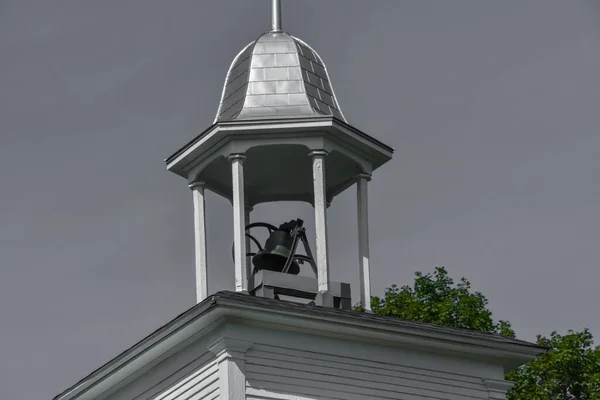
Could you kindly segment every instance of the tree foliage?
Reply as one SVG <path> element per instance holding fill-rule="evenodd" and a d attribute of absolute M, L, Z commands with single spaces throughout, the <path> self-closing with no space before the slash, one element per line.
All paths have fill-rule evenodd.
<path fill-rule="evenodd" d="M 424 274 L 417 271 L 414 287 L 408 286 L 399 287 L 394 285 L 387 289 L 383 298 L 372 297 L 371 304 L 373 312 L 379 315 L 398 317 L 403 319 L 486 332 L 498 333 L 508 337 L 514 337 L 514 333 L 509 322 L 500 320 L 496 324 L 492 318 L 492 314 L 487 307 L 489 301 L 479 292 L 471 292 L 471 283 L 463 277 L 456 286 L 453 280 L 449 277 L 445 267 L 437 267 L 432 274 Z"/>
<path fill-rule="evenodd" d="M 506 378 L 515 382 L 515 386 L 508 392 L 507 400 L 514 400 L 528 399 L 537 400 L 600 400 L 600 346 L 593 347 L 593 337 L 589 330 L 585 329 L 580 332 L 569 331 L 565 336 L 553 332 L 549 338 L 538 334 L 537 343 L 550 348 L 550 350 L 533 361 L 508 374 Z"/>
<path fill-rule="evenodd" d="M 437 267 L 433 273 L 425 274 L 417 272 L 414 285 L 400 287 L 393 285 L 387 289 L 383 298 L 372 297 L 371 306 L 375 314 L 446 326 L 500 334 L 509 337 L 516 337 L 510 323 L 502 320 L 494 322 L 486 297 L 479 292 L 473 292 L 469 281 L 463 278 L 456 285 L 444 267 Z M 600 346 L 594 347 L 592 334 L 586 329 L 581 332 L 569 331 L 564 337 L 553 331 L 550 337 L 538 336 L 537 343 L 551 349 L 535 360 L 508 374 L 506 378 L 516 382 L 514 387 L 507 393 L 507 400 L 600 400 Z"/>

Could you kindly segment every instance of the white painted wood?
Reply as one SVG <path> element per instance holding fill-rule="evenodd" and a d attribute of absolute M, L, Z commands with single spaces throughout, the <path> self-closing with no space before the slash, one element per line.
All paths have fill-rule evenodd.
<path fill-rule="evenodd" d="M 87 392 L 81 397 L 76 397 L 77 400 L 154 400 L 156 397 L 163 396 L 183 385 L 189 385 L 190 390 L 186 392 L 192 395 L 196 392 L 203 392 L 208 394 L 215 389 L 214 383 L 218 383 L 218 366 L 215 356 L 206 349 L 208 345 L 214 342 L 223 335 L 217 326 L 212 327 L 205 322 L 203 327 L 197 327 L 193 330 L 197 333 L 173 347 L 168 345 L 168 349 L 159 350 L 152 359 L 147 359 L 134 369 L 120 368 L 118 372 L 124 374 L 113 382 L 113 387 L 100 395 Z M 136 360 L 142 360 L 147 357 L 143 355 Z M 178 397 L 171 398 L 167 397 L 168 400 L 178 399 Z M 169 342 L 168 338 L 160 343 Z M 216 394 L 218 398 L 218 384 Z M 210 369 L 211 373 L 207 373 Z"/>
<path fill-rule="evenodd" d="M 219 367 L 219 388 L 221 399 L 226 400 L 246 400 L 245 354 L 253 343 L 241 340 L 222 338 L 208 348 L 216 356 Z"/>
<path fill-rule="evenodd" d="M 309 145 L 313 142 L 312 137 L 331 138 L 345 142 L 350 142 L 351 146 L 346 148 L 358 149 L 363 159 L 364 155 L 369 155 L 368 162 L 373 164 L 373 170 L 392 158 L 394 149 L 388 146 L 353 127 L 330 119 L 312 119 L 305 121 L 297 120 L 289 121 L 283 120 L 277 123 L 258 119 L 246 121 L 242 126 L 238 124 L 229 126 L 217 125 L 212 126 L 200 134 L 194 142 L 189 146 L 184 147 L 167 159 L 167 169 L 187 179 L 189 171 L 194 170 L 195 166 L 202 163 L 215 152 L 205 150 L 208 149 L 222 150 L 228 144 L 252 136 L 252 140 L 256 141 L 254 136 L 259 132 L 277 140 L 285 140 L 292 135 L 296 140 L 296 144 Z M 304 132 L 314 134 L 309 136 L 299 136 L 296 132 Z M 191 166 L 189 160 L 194 160 Z"/>
<path fill-rule="evenodd" d="M 358 234 L 358 243 L 360 282 L 360 302 L 365 311 L 371 311 L 370 257 L 369 252 L 369 232 L 368 209 L 368 183 L 372 177 L 368 174 L 360 174 L 357 180 L 357 200 Z"/>
<path fill-rule="evenodd" d="M 211 395 L 219 391 L 219 366 L 217 361 L 214 361 L 200 370 L 182 380 L 157 396 L 151 398 L 153 400 L 183 400 L 202 399 Z"/>
<path fill-rule="evenodd" d="M 506 393 L 514 386 L 514 382 L 505 380 L 485 379 L 483 381 L 489 393 L 489 400 L 506 400 Z"/>
<path fill-rule="evenodd" d="M 146 338 L 58 396 L 55 400 L 130 400 L 136 396 L 112 397 L 113 393 L 130 384 L 131 393 L 141 386 L 144 391 L 148 384 L 158 385 L 165 381 L 160 368 L 173 369 L 188 368 L 190 361 L 203 354 L 183 347 L 195 341 L 207 340 L 202 349 L 222 335 L 219 330 L 227 330 L 227 336 L 253 342 L 257 350 L 263 345 L 331 357 L 341 364 L 349 364 L 344 359 L 355 360 L 357 366 L 383 366 L 391 371 L 415 368 L 428 379 L 439 373 L 451 373 L 454 380 L 483 379 L 503 380 L 504 371 L 509 371 L 533 359 L 545 351 L 534 345 L 497 339 L 492 336 L 399 320 L 394 323 L 384 323 L 380 320 L 359 318 L 341 318 L 342 313 L 332 313 L 328 316 L 299 307 L 259 306 L 248 298 L 244 300 L 229 298 L 229 294 L 215 295 L 214 303 L 207 302 L 191 309 Z M 182 354 L 193 359 L 177 358 Z M 231 321 L 241 321 L 237 325 Z"/>
<path fill-rule="evenodd" d="M 234 257 L 235 271 L 235 291 L 241 292 L 247 290 L 246 246 L 245 227 L 245 215 L 244 182 L 243 163 L 246 157 L 242 154 L 234 154 L 229 156 L 232 168 L 233 212 Z"/>
<path fill-rule="evenodd" d="M 401 363 L 378 363 L 364 359 L 317 353 L 313 354 L 305 350 L 300 350 L 289 347 L 280 348 L 266 345 L 256 345 L 256 351 L 248 355 L 247 360 L 252 364 L 275 368 L 280 367 L 282 363 L 286 363 L 288 369 L 302 371 L 308 370 L 334 376 L 342 376 L 347 375 L 359 380 L 371 374 L 376 374 L 375 381 L 393 382 L 394 381 L 411 384 L 415 382 L 424 386 L 424 383 L 431 383 L 440 387 L 452 383 L 459 386 L 475 390 L 482 390 L 481 381 L 475 378 L 469 379 L 460 375 L 441 371 L 436 371 L 405 365 Z M 333 372 L 329 370 L 333 368 L 339 371 Z"/>
<path fill-rule="evenodd" d="M 109 397 L 94 398 L 94 400 L 207 400 L 219 398 L 225 400 L 338 400 L 388 399 L 419 400 L 425 399 L 450 400 L 502 400 L 511 383 L 503 380 L 503 368 L 482 360 L 478 361 L 398 347 L 391 347 L 375 342 L 366 342 L 330 337 L 278 329 L 273 326 L 249 326 L 241 324 L 227 323 L 219 331 L 214 333 L 210 341 L 200 338 L 140 376 L 125 389 Z M 208 353 L 197 355 L 203 349 L 209 349 Z"/>
<path fill-rule="evenodd" d="M 246 356 L 246 374 L 249 398 L 289 399 L 291 395 L 304 399 L 347 399 L 351 400 L 374 399 L 443 399 L 447 400 L 480 399 L 488 399 L 488 393 L 481 378 L 444 371 L 448 366 L 443 358 L 428 365 L 431 369 L 415 368 L 402 362 L 402 351 L 387 350 L 396 355 L 397 361 L 393 363 L 388 363 L 356 357 L 351 347 L 347 347 L 346 356 L 336 356 L 328 354 L 325 347 L 322 353 L 291 348 L 293 346 L 280 347 L 264 344 L 256 345 Z"/>
<path fill-rule="evenodd" d="M 131 372 L 135 377 L 113 394 L 89 396 L 85 393 L 74 399 L 81 400 L 263 400 L 462 400 L 503 400 L 511 383 L 503 380 L 504 370 L 500 358 L 468 357 L 466 353 L 450 354 L 430 348 L 424 351 L 421 347 L 368 339 L 359 334 L 329 333 L 304 325 L 295 328 L 287 321 L 264 323 L 251 322 L 255 315 L 247 311 L 237 315 L 236 322 L 222 316 L 212 320 L 216 326 L 206 332 L 196 329 L 198 333 L 175 351 L 165 355 L 142 373 Z"/>
<path fill-rule="evenodd" d="M 292 345 L 284 343 L 283 337 L 279 339 L 272 334 L 264 334 L 261 342 L 254 342 L 253 348 L 247 355 L 248 364 L 255 364 L 253 357 L 265 359 L 282 360 L 291 363 L 306 364 L 330 368 L 334 367 L 356 371 L 374 371 L 381 376 L 397 376 L 413 380 L 421 380 L 446 384 L 452 383 L 471 388 L 482 388 L 482 379 L 493 377 L 503 376 L 503 371 L 484 361 L 478 362 L 426 353 L 406 349 L 363 343 L 359 349 L 350 341 L 322 338 L 317 339 L 297 345 L 300 335 L 285 336 L 285 340 L 295 339 Z M 258 339 L 246 331 L 246 335 L 253 339 Z M 279 336 L 282 332 L 275 331 Z"/>
<path fill-rule="evenodd" d="M 206 213 L 205 210 L 205 186 L 204 182 L 195 182 L 189 185 L 193 195 L 194 217 L 195 254 L 196 288 L 197 303 L 199 303 L 208 296 L 208 280 L 207 257 Z"/>
<path fill-rule="evenodd" d="M 327 228 L 327 212 L 326 189 L 325 166 L 325 157 L 329 154 L 325 151 L 322 150 L 318 151 L 313 151 L 309 154 L 312 158 L 313 174 L 314 198 L 315 227 L 316 235 L 316 261 L 318 273 L 318 288 L 320 292 L 328 292 L 330 279 L 328 247 Z"/>
<path fill-rule="evenodd" d="M 334 399 L 338 400 L 389 399 L 419 400 L 423 399 L 454 400 L 485 400 L 492 399 L 484 382 L 484 378 L 502 382 L 504 371 L 501 366 L 484 360 L 473 360 L 399 347 L 391 347 L 378 342 L 357 342 L 336 337 L 329 338 L 284 330 L 277 330 L 272 327 L 248 328 L 237 325 L 230 328 L 247 340 L 253 341 L 254 345 L 246 354 L 247 399 L 314 400 Z"/>
<path fill-rule="evenodd" d="M 194 345 L 168 359 L 168 362 L 158 364 L 132 382 L 108 397 L 94 398 L 98 400 L 106 399 L 111 400 L 189 400 L 197 398 L 208 399 L 219 396 L 219 369 L 217 361 L 213 354 L 206 351 L 198 357 Z"/>
<path fill-rule="evenodd" d="M 319 396 L 318 399 L 313 396 L 308 397 L 302 395 L 282 393 L 275 393 L 265 389 L 247 387 L 247 400 L 307 400 L 335 400 L 327 397 Z"/>
<path fill-rule="evenodd" d="M 220 383 L 221 398 L 229 400 L 246 400 L 245 391 L 245 373 L 242 361 L 224 357 L 219 357 Z"/>

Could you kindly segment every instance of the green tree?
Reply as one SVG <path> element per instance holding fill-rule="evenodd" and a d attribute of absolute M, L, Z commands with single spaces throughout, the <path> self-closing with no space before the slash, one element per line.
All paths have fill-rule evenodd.
<path fill-rule="evenodd" d="M 551 349 L 531 362 L 512 372 L 508 373 L 506 378 L 516 382 L 515 386 L 508 392 L 507 400 L 514 400 L 528 399 L 535 400 L 600 400 L 600 346 L 593 347 L 593 337 L 589 330 L 585 329 L 581 332 L 570 331 L 563 336 L 554 331 L 549 338 L 539 335 L 536 342 Z"/>
<path fill-rule="evenodd" d="M 417 271 L 414 287 L 408 286 L 399 287 L 394 285 L 387 289 L 383 298 L 372 297 L 371 306 L 374 313 L 385 316 L 398 317 L 403 319 L 486 332 L 498 333 L 508 337 L 515 337 L 514 333 L 509 322 L 501 320 L 495 323 L 488 308 L 488 300 L 480 292 L 471 292 L 471 283 L 463 277 L 455 286 L 453 280 L 449 277 L 445 267 L 437 267 L 433 274 L 424 274 Z M 360 310 L 360 306 L 356 308 Z"/>
<path fill-rule="evenodd" d="M 392 286 L 386 290 L 383 298 L 372 297 L 371 306 L 375 314 L 453 327 L 500 334 L 509 337 L 516 337 L 510 323 L 502 320 L 495 322 L 488 307 L 488 300 L 479 292 L 472 292 L 470 282 L 463 277 L 456 285 L 444 267 L 437 267 L 433 273 L 425 274 L 418 272 L 413 286 Z M 508 393 L 507 400 L 600 400 L 600 347 L 593 347 L 593 337 L 587 329 L 581 332 L 569 331 L 565 337 L 553 332 L 550 338 L 538 336 L 537 343 L 551 349 L 535 360 L 508 374 L 506 378 L 517 383 Z M 357 310 L 362 310 L 359 304 Z"/>

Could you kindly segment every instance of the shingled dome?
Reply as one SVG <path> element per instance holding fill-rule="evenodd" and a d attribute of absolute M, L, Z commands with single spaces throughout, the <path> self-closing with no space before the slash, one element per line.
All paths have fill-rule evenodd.
<path fill-rule="evenodd" d="M 302 41 L 284 32 L 268 32 L 245 47 L 234 60 L 228 72 L 215 122 L 285 117 L 309 117 L 326 115 L 333 116 L 346 122 L 335 96 L 327 70 L 321 58 L 312 48 Z"/>

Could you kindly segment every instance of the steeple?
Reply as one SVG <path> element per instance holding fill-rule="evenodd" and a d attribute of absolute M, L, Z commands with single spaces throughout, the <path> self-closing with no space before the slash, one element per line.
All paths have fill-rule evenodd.
<path fill-rule="evenodd" d="M 336 196 L 356 184 L 358 217 L 358 261 L 360 277 L 360 302 L 366 310 L 370 310 L 370 266 L 368 228 L 368 185 L 373 171 L 391 159 L 393 149 L 349 124 L 341 110 L 332 85 L 329 73 L 321 57 L 307 43 L 283 31 L 281 21 L 281 0 L 272 0 L 272 18 L 271 29 L 243 48 L 234 59 L 227 73 L 216 117 L 212 125 L 192 141 L 166 160 L 168 170 L 186 178 L 193 192 L 196 262 L 197 301 L 202 301 L 211 291 L 208 282 L 204 193 L 210 190 L 230 200 L 233 207 L 233 226 L 235 290 L 258 296 L 274 297 L 286 295 L 313 299 L 317 305 L 346 308 L 351 307 L 350 284 L 330 281 L 327 223 L 327 210 Z M 250 224 L 250 211 L 257 204 L 281 201 L 306 201 L 314 207 L 315 233 L 307 232 L 299 219 L 279 226 L 268 223 Z M 251 228 L 268 228 L 270 237 L 264 246 L 252 236 Z M 300 269 L 311 266 L 314 277 L 296 276 Z M 313 235 L 316 240 L 314 257 L 306 238 Z M 299 243 L 305 244 L 306 254 L 296 254 Z"/>

